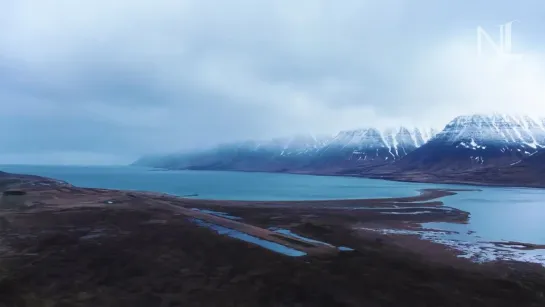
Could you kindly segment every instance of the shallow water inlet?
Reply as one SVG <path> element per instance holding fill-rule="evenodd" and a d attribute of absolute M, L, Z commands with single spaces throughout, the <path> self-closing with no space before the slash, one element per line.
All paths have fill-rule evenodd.
<path fill-rule="evenodd" d="M 221 217 L 233 220 L 239 220 L 242 218 L 235 216 L 234 216 L 224 212 L 217 211 L 205 209 L 192 208 L 191 210 L 197 211 Z"/>
<path fill-rule="evenodd" d="M 278 233 L 293 237 L 303 241 L 311 243 L 327 245 L 328 246 L 332 246 L 331 244 L 324 242 L 305 237 L 299 235 L 287 229 L 272 227 L 268 229 L 270 230 L 277 233 Z"/>
<path fill-rule="evenodd" d="M 273 227 L 271 227 L 268 229 L 274 232 L 293 237 L 306 242 L 310 243 L 319 244 L 331 247 L 335 247 L 333 245 L 322 241 L 320 241 L 302 236 L 295 233 L 290 230 L 281 228 Z M 340 251 L 354 251 L 354 249 L 348 247 L 342 246 L 340 246 L 336 248 Z"/>
<path fill-rule="evenodd" d="M 209 223 L 199 219 L 191 219 L 191 221 L 197 224 L 197 225 L 211 229 L 215 231 L 219 234 L 224 235 L 257 245 L 275 252 L 294 257 L 298 257 L 307 255 L 307 253 L 273 242 L 255 237 L 242 232 L 221 226 L 215 224 Z"/>

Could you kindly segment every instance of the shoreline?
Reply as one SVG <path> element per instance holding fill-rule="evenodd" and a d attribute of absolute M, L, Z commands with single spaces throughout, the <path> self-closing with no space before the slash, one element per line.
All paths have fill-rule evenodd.
<path fill-rule="evenodd" d="M 318 213 L 325 214 L 346 215 L 342 218 L 349 220 L 353 218 L 375 221 L 403 221 L 419 225 L 428 222 L 468 223 L 470 213 L 459 209 L 445 206 L 441 198 L 454 195 L 460 192 L 482 191 L 478 189 L 441 189 L 437 188 L 417 189 L 418 195 L 399 197 L 368 198 L 354 199 L 295 200 L 267 201 L 239 200 L 223 200 L 194 198 L 149 191 L 132 191 L 90 188 L 81 188 L 70 184 L 64 181 L 32 175 L 23 175 L 3 173 L 4 176 L 26 180 L 47 186 L 49 185 L 58 186 L 73 193 L 77 191 L 82 194 L 88 194 L 88 192 L 107 194 L 123 194 L 130 198 L 139 199 L 144 198 L 150 200 L 164 202 L 173 202 L 180 207 L 188 207 L 226 211 L 234 211 L 238 214 L 245 210 L 268 209 L 283 210 L 296 208 L 299 214 L 306 212 L 310 215 Z M 536 247 L 542 245 L 522 242 L 520 245 Z M 36 188 L 36 183 L 20 185 L 28 188 Z M 402 226 L 401 229 L 412 230 L 414 226 Z M 390 228 L 387 223 L 379 228 L 385 229 Z"/>
<path fill-rule="evenodd" d="M 395 182 L 416 183 L 438 184 L 449 185 L 459 185 L 479 187 L 506 188 L 518 188 L 541 189 L 545 189 L 545 184 L 536 184 L 538 185 L 529 184 L 519 185 L 514 183 L 506 184 L 489 182 L 461 180 L 449 179 L 445 178 L 436 180 L 432 179 L 422 179 L 406 178 L 402 176 L 396 177 L 398 176 L 392 177 L 376 175 L 348 174 L 322 173 L 316 172 L 317 173 L 312 173 L 284 172 L 290 174 L 314 175 L 321 176 L 340 176 L 358 178 L 365 178 L 369 179 L 391 181 Z"/>
<path fill-rule="evenodd" d="M 537 294 L 545 288 L 545 268 L 522 262 L 504 261 L 479 264 L 459 257 L 448 247 L 416 237 L 377 234 L 357 228 L 373 225 L 386 229 L 393 226 L 409 229 L 426 222 L 437 221 L 456 223 L 467 223 L 468 212 L 444 206 L 440 199 L 461 190 L 425 189 L 415 196 L 351 200 L 265 202 L 192 199 L 157 193 L 77 187 L 65 182 L 36 176 L 4 174 L 0 176 L 2 190 L 25 191 L 25 196 L 17 207 L 0 207 L 0 263 L 2 270 L 0 305 L 38 307 L 54 302 L 72 306 L 262 306 L 268 304 L 291 306 L 403 306 L 408 301 L 415 304 L 440 306 L 446 303 L 467 306 L 479 301 L 479 306 L 539 306 L 545 302 L 545 298 Z"/>
<path fill-rule="evenodd" d="M 354 198 L 307 200 L 233 200 L 196 198 L 180 196 L 166 193 L 150 192 L 142 191 L 138 193 L 147 193 L 157 195 L 164 195 L 170 197 L 174 197 L 193 201 L 196 203 L 217 203 L 226 206 L 244 206 L 250 204 L 254 206 L 263 205 L 287 206 L 300 205 L 327 205 L 331 206 L 335 205 L 356 206 L 360 205 L 363 206 L 369 205 L 392 204 L 415 203 L 424 205 L 433 200 L 438 200 L 444 197 L 459 194 L 456 192 L 477 191 L 482 191 L 478 189 L 445 189 L 428 188 L 414 190 L 420 194 L 414 196 L 394 197 L 370 198 Z M 437 201 L 442 205 L 443 201 Z"/>
<path fill-rule="evenodd" d="M 467 223 L 470 213 L 451 207 L 446 207 L 440 199 L 467 190 L 461 189 L 420 189 L 418 195 L 401 197 L 369 198 L 362 199 L 267 201 L 243 201 L 196 199 L 154 192 L 120 190 L 77 187 L 64 181 L 32 175 L 23 175 L 3 173 L 1 177 L 8 185 L 2 184 L 4 191 L 21 191 L 15 195 L 24 195 L 21 206 L 7 207 L 7 198 L 3 196 L 0 209 L 0 213 L 7 208 L 34 214 L 47 211 L 81 210 L 87 208 L 109 208 L 128 209 L 165 210 L 174 215 L 181 215 L 200 224 L 209 224 L 214 228 L 221 227 L 273 243 L 296 249 L 307 254 L 331 253 L 331 249 L 318 246 L 310 247 L 298 237 L 289 236 L 273 233 L 267 229 L 276 228 L 292 231 L 294 224 L 307 224 L 312 220 L 341 228 L 363 220 L 378 221 L 401 220 L 413 223 L 438 222 Z M 234 221 L 241 218 L 244 222 Z M 226 216 L 238 216 L 233 219 Z M 128 207 L 132 203 L 134 208 Z M 12 196 L 10 203 L 14 202 Z M 267 216 L 262 216 L 265 211 Z"/>
<path fill-rule="evenodd" d="M 173 171 L 193 171 L 202 172 L 200 171 L 229 172 L 256 173 L 277 174 L 305 175 L 310 176 L 337 177 L 365 178 L 368 179 L 412 183 L 442 184 L 447 185 L 459 185 L 481 187 L 492 187 L 515 188 L 545 189 L 545 183 L 541 184 L 525 184 L 488 182 L 451 179 L 447 178 L 423 179 L 426 177 L 412 178 L 407 178 L 403 175 L 395 176 L 391 174 L 387 175 L 369 174 L 354 174 L 346 173 L 324 172 L 302 171 L 269 171 L 261 170 L 213 169 L 172 169 L 164 168 L 146 167 L 154 170 Z M 420 176 L 436 176 L 431 174 L 419 173 Z"/>
<path fill-rule="evenodd" d="M 198 218 L 194 215 L 200 215 L 199 219 L 218 222 L 218 225 L 233 224 L 230 220 L 222 218 L 214 214 L 197 214 L 193 212 L 189 213 L 185 208 L 190 208 L 194 210 L 215 211 L 229 215 L 239 215 L 250 221 L 254 220 L 251 214 L 259 214 L 258 210 L 276 211 L 289 215 L 295 213 L 299 215 L 316 216 L 332 215 L 344 221 L 340 225 L 337 221 L 335 225 L 345 227 L 344 223 L 357 223 L 364 221 L 378 226 L 377 230 L 391 230 L 400 234 L 420 229 L 425 232 L 446 232 L 422 228 L 423 223 L 436 222 L 457 223 L 468 224 L 470 213 L 456 208 L 445 206 L 441 198 L 454 195 L 460 192 L 477 192 L 481 189 L 443 189 L 435 188 L 417 189 L 418 195 L 399 197 L 344 199 L 260 201 L 248 200 L 222 200 L 193 198 L 157 192 L 145 191 L 120 190 L 96 188 L 83 188 L 72 185 L 65 181 L 33 175 L 25 175 L 2 173 L 0 178 L 8 176 L 8 180 L 19 179 L 17 186 L 39 193 L 53 189 L 62 194 L 55 197 L 60 201 L 69 200 L 76 201 L 70 195 L 77 194 L 84 197 L 83 205 L 103 206 L 104 201 L 112 205 L 134 200 L 167 204 L 166 207 L 182 210 L 187 217 Z M 545 249 L 543 245 L 526 242 L 502 242 L 484 241 L 499 247 L 513 246 L 514 249 L 525 250 Z M 420 240 L 435 241 L 426 238 Z M 263 223 L 257 219 L 257 224 Z M 272 220 L 267 221 L 274 224 Z M 460 250 L 454 253 L 459 254 Z"/>

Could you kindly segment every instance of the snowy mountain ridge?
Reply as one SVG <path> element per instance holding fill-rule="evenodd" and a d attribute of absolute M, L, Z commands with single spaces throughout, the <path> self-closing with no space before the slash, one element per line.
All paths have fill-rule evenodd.
<path fill-rule="evenodd" d="M 418 170 L 425 171 L 473 169 L 493 165 L 510 165 L 531 155 L 545 147 L 545 119 L 527 116 L 498 114 L 475 114 L 459 116 L 453 119 L 439 132 L 433 129 L 399 127 L 380 129 L 370 127 L 359 129 L 341 131 L 334 135 L 323 135 L 301 134 L 285 138 L 278 138 L 262 141 L 247 141 L 219 145 L 212 149 L 181 155 L 168 155 L 140 160 L 136 164 L 169 168 L 218 169 L 247 170 L 310 170 L 349 169 L 362 166 L 371 167 L 390 164 L 401 170 Z"/>
<path fill-rule="evenodd" d="M 434 138 L 407 156 L 402 162 L 404 169 L 413 169 L 417 168 L 423 170 L 448 168 L 453 169 L 467 169 L 495 165 L 499 166 L 512 164 L 525 158 L 545 147 L 545 119 L 527 116 L 498 114 L 485 115 L 481 114 L 458 116 L 448 123 L 442 131 L 436 134 Z"/>
<path fill-rule="evenodd" d="M 274 155 L 285 156 L 329 153 L 333 151 L 341 151 L 348 154 L 348 159 L 373 159 L 381 156 L 383 160 L 397 160 L 416 148 L 424 144 L 438 132 L 434 129 L 414 128 L 401 127 L 380 129 L 372 128 L 366 128 L 342 131 L 333 136 L 323 135 L 316 136 L 309 134 L 283 138 L 277 138 L 266 141 L 250 141 L 220 145 L 215 149 L 217 150 L 229 148 L 233 149 L 257 152 L 269 152 Z"/>
<path fill-rule="evenodd" d="M 545 147 L 545 118 L 533 118 L 529 116 L 517 116 L 509 115 L 494 114 L 490 115 L 480 115 L 458 116 L 446 125 L 444 129 L 436 137 L 450 143 L 460 142 L 460 145 L 468 148 L 483 149 L 483 145 L 478 144 L 478 141 L 488 143 L 498 143 L 509 144 L 513 143 L 520 144 L 535 149 Z"/>
<path fill-rule="evenodd" d="M 396 128 L 388 128 L 384 129 L 368 128 L 353 130 L 342 131 L 338 133 L 328 145 L 328 147 L 341 147 L 341 149 L 350 148 L 354 149 L 353 153 L 361 159 L 367 159 L 368 154 L 372 155 L 374 150 L 375 157 L 378 156 L 378 152 L 386 150 L 388 153 L 384 158 L 393 160 L 401 158 L 413 150 L 423 145 L 437 133 L 435 129 L 415 128 L 408 128 L 400 126 Z"/>

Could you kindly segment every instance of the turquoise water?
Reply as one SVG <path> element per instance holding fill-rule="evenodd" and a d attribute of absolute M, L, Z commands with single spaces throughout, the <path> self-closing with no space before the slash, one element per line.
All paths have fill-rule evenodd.
<path fill-rule="evenodd" d="M 207 171 L 165 171 L 136 167 L 39 166 L 18 165 L 0 166 L 1 171 L 39 175 L 67 181 L 77 186 L 163 192 L 182 196 L 196 194 L 201 198 L 215 199 L 270 200 L 338 199 L 349 198 L 391 197 L 416 195 L 419 188 L 468 188 L 468 186 L 394 182 L 388 181 L 358 178 L 309 176 L 284 174 L 221 172 Z M 470 231 L 476 232 L 474 238 L 486 240 L 509 240 L 545 244 L 545 189 L 477 187 L 483 191 L 464 192 L 443 199 L 446 205 L 461 209 L 471 213 L 469 225 L 435 224 L 435 228 L 449 229 L 459 231 L 462 235 Z"/>
<path fill-rule="evenodd" d="M 420 188 L 431 187 L 427 184 L 409 183 L 395 183 L 379 180 L 345 177 L 333 177 L 261 173 L 226 172 L 208 171 L 171 171 L 155 170 L 147 168 L 126 166 L 112 167 L 95 166 L 91 167 L 77 166 L 45 166 L 9 165 L 0 167 L 1 171 L 38 175 L 64 180 L 77 186 L 118 189 L 155 191 L 183 196 L 197 194 L 199 198 L 214 199 L 245 200 L 289 200 L 391 197 L 417 195 Z"/>

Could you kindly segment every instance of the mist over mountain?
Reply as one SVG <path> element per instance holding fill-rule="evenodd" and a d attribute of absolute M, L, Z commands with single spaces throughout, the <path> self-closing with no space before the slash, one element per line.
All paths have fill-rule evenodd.
<path fill-rule="evenodd" d="M 135 164 L 140 165 L 165 168 L 192 169 L 219 169 L 273 171 L 282 171 L 324 169 L 344 167 L 361 164 L 376 165 L 393 162 L 400 159 L 412 151 L 424 144 L 435 135 L 436 131 L 432 129 L 398 127 L 383 129 L 370 128 L 342 131 L 333 136 L 324 136 L 302 135 L 286 138 L 277 138 L 266 141 L 251 141 L 219 145 L 212 149 L 183 154 L 172 154 L 164 156 L 150 156 L 139 159 Z"/>
<path fill-rule="evenodd" d="M 24 1 L 3 1 L 0 5 L 0 137 L 3 141 L 0 151 L 0 163 L 91 164 L 128 164 L 141 155 L 191 151 L 240 140 L 263 140 L 309 132 L 329 135 L 363 126 L 380 130 L 393 126 L 442 128 L 449 120 L 462 113 L 514 112 L 545 115 L 545 73 L 542 38 L 544 4 L 535 0 L 523 5 L 506 0 L 478 2 L 465 0 L 453 2 L 434 2 L 426 0 L 342 1 L 321 0 L 292 2 L 281 0 L 236 0 L 225 2 L 206 0 L 168 1 L 93 1 L 28 0 Z M 480 57 L 476 51 L 476 28 L 481 27 L 498 43 L 498 25 L 513 21 L 512 52 L 523 55 L 522 61 L 514 62 L 491 51 Z"/>
<path fill-rule="evenodd" d="M 262 142 L 251 141 L 219 145 L 212 149 L 183 154 L 175 154 L 143 157 L 133 164 L 137 165 L 174 169 L 255 171 L 350 175 L 387 178 L 407 178 L 408 174 L 432 174 L 438 178 L 450 178 L 455 174 L 463 174 L 467 178 L 473 177 L 468 172 L 486 172 L 519 164 L 523 165 L 536 164 L 534 156 L 541 157 L 541 152 L 545 151 L 545 119 L 527 116 L 496 114 L 479 114 L 459 116 L 450 121 L 441 131 L 430 129 L 401 127 L 384 129 L 368 128 L 342 131 L 333 136 L 324 136 L 300 135 L 290 138 L 278 138 Z M 516 176 L 523 176 L 528 167 L 517 167 Z M 529 176 L 535 177 L 536 172 L 530 171 Z"/>

